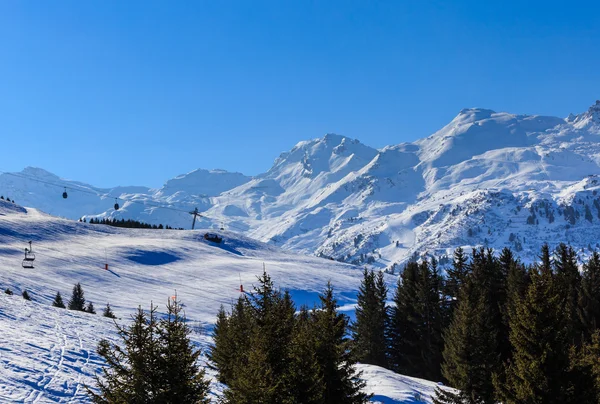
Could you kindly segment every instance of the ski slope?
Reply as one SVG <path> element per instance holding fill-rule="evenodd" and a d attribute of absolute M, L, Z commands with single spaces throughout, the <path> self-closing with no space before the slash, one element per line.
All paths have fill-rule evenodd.
<path fill-rule="evenodd" d="M 116 314 L 124 323 L 140 304 L 147 309 L 152 301 L 160 310 L 175 292 L 185 305 L 186 316 L 198 331 L 191 338 L 204 350 L 210 342 L 210 330 L 220 305 L 229 306 L 239 295 L 240 278 L 245 290 L 250 290 L 264 266 L 280 288 L 289 289 L 297 304 L 313 305 L 328 280 L 333 282 L 342 310 L 352 316 L 356 294 L 362 275 L 359 267 L 290 252 L 229 232 L 222 233 L 223 243 L 217 244 L 202 239 L 203 231 L 155 230 L 122 229 L 62 219 L 0 200 L 0 289 L 10 288 L 14 293 L 13 297 L 0 292 L 0 402 L 42 403 L 47 402 L 77 403 L 87 401 L 84 385 L 89 385 L 102 363 L 94 349 L 101 338 L 117 339 L 112 321 L 101 316 L 75 312 L 52 307 L 51 303 L 58 290 L 67 302 L 74 283 L 81 282 L 87 300 L 93 302 L 99 314 L 108 301 Z M 414 397 L 427 397 L 434 385 L 430 382 L 401 378 L 375 367 L 362 365 L 369 392 L 374 392 L 378 402 L 391 403 L 417 402 Z M 34 269 L 21 269 L 23 250 L 31 239 L 36 258 Z M 213 381 L 212 390 L 216 400 L 224 387 Z M 26 289 L 34 301 L 26 301 L 19 295 Z"/>

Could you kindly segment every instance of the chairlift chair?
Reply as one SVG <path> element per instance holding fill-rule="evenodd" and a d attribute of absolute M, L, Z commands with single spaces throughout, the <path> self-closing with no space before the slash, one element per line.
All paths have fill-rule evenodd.
<path fill-rule="evenodd" d="M 34 267 L 33 263 L 35 259 L 35 255 L 32 250 L 31 243 L 32 243 L 30 240 L 29 244 L 29 248 L 25 248 L 25 254 L 24 258 L 22 262 L 22 267 L 30 269 L 34 268 Z"/>

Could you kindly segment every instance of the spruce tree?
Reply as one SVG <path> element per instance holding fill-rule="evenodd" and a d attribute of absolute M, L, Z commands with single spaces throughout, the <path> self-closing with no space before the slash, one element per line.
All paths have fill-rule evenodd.
<path fill-rule="evenodd" d="M 26 290 L 25 289 L 22 293 L 22 297 L 26 300 L 30 301 L 32 300 L 30 296 Z"/>
<path fill-rule="evenodd" d="M 417 326 L 420 321 L 418 311 L 419 304 L 418 299 L 418 281 L 419 267 L 416 262 L 408 262 L 398 280 L 393 299 L 394 303 L 390 310 L 389 341 L 389 357 L 391 368 L 396 372 L 411 376 L 415 376 L 420 373 L 421 363 L 421 358 L 418 346 L 420 336 L 418 332 Z"/>
<path fill-rule="evenodd" d="M 386 330 L 388 319 L 386 305 L 387 289 L 383 277 L 383 273 L 379 272 L 377 277 L 373 271 L 369 271 L 365 268 L 363 274 L 363 278 L 357 295 L 356 320 L 350 327 L 352 333 L 353 343 L 353 350 L 356 360 L 363 363 L 387 367 L 386 350 L 387 343 L 386 338 Z"/>
<path fill-rule="evenodd" d="M 85 311 L 85 302 L 84 293 L 80 283 L 77 283 L 73 288 L 72 295 L 70 300 L 68 304 L 68 309 L 70 310 Z"/>
<path fill-rule="evenodd" d="M 319 308 L 312 311 L 312 316 L 315 328 L 315 343 L 316 355 L 324 385 L 324 404 L 358 404 L 368 402 L 369 396 L 360 390 L 366 385 L 360 378 L 360 374 L 353 369 L 354 362 L 349 347 L 349 341 L 347 337 L 348 319 L 346 315 L 338 312 L 338 305 L 333 293 L 333 288 L 329 282 L 324 292 L 320 296 L 321 303 Z"/>
<path fill-rule="evenodd" d="M 95 380 L 98 393 L 88 388 L 88 393 L 94 403 L 103 404 L 115 404 L 120 403 L 143 404 L 155 402 L 161 392 L 162 387 L 157 328 L 156 307 L 151 307 L 149 313 L 145 313 L 140 306 L 137 312 L 132 318 L 132 324 L 127 327 L 122 327 L 115 323 L 121 342 L 121 346 L 115 345 L 106 340 L 101 340 L 96 351 L 105 361 L 106 365 L 102 370 L 102 376 L 96 375 Z"/>
<path fill-rule="evenodd" d="M 11 291 L 9 288 L 6 288 L 5 290 L 5 294 L 9 295 L 13 295 L 12 289 Z"/>
<path fill-rule="evenodd" d="M 443 305 L 441 299 L 442 292 L 441 277 L 438 272 L 437 265 L 437 261 L 433 258 L 430 265 L 427 261 L 423 261 L 419 267 L 420 288 L 418 293 L 419 297 L 420 305 L 421 328 L 419 333 L 420 337 L 419 349 L 422 359 L 422 369 L 421 373 L 422 377 L 431 380 L 440 380 L 441 376 L 441 369 L 443 342 L 442 333 L 444 320 L 443 315 Z"/>
<path fill-rule="evenodd" d="M 58 291 L 52 304 L 55 307 L 61 308 L 65 308 L 65 304 L 64 303 L 61 295 L 59 291 Z"/>
<path fill-rule="evenodd" d="M 460 390 L 460 394 L 455 394 L 438 390 L 436 396 L 437 403 L 494 403 L 494 395 L 493 374 L 498 372 L 501 363 L 498 351 L 498 323 L 499 310 L 497 306 L 493 304 L 493 289 L 491 289 L 490 268 L 494 263 L 490 262 L 491 256 L 488 251 L 480 250 L 473 252 L 473 257 L 471 263 L 471 271 L 465 283 L 459 292 L 459 303 L 455 310 L 451 324 L 444 333 L 445 344 L 443 354 L 442 374 L 449 382 L 452 387 Z"/>
<path fill-rule="evenodd" d="M 90 300 L 85 308 L 85 311 L 88 313 L 92 314 L 96 314 L 96 312 L 92 302 Z"/>
<path fill-rule="evenodd" d="M 103 316 L 108 318 L 115 319 L 116 317 L 116 316 L 112 310 L 109 303 L 107 303 L 107 304 L 103 311 Z"/>
<path fill-rule="evenodd" d="M 245 317 L 246 308 L 245 297 L 240 297 L 232 311 L 232 316 L 228 316 L 223 306 L 221 306 L 217 316 L 217 320 L 212 332 L 213 343 L 209 348 L 207 355 L 209 359 L 209 363 L 212 369 L 217 370 L 217 377 L 220 383 L 228 385 L 232 379 L 234 369 L 238 364 L 238 358 L 246 353 L 247 347 L 241 347 L 239 344 L 246 340 L 250 330 L 246 329 L 236 335 L 234 327 L 240 327 L 241 323 L 248 324 L 245 320 L 240 320 L 240 316 Z"/>
<path fill-rule="evenodd" d="M 442 334 L 444 319 L 443 310 L 441 278 L 437 270 L 437 264 L 434 259 L 431 264 L 424 260 L 420 265 L 414 262 L 408 262 L 399 280 L 394 297 L 395 305 L 391 309 L 389 332 L 389 354 L 391 367 L 398 372 L 411 376 L 439 380 L 441 355 L 443 345 Z"/>
<path fill-rule="evenodd" d="M 291 360 L 290 367 L 292 371 L 289 376 L 291 379 L 286 383 L 291 386 L 291 394 L 295 399 L 297 403 L 310 404 L 319 404 L 323 402 L 324 398 L 325 387 L 319 366 L 315 349 L 315 328 L 309 312 L 304 305 L 300 310 L 295 322 L 294 335 L 292 342 L 290 356 Z"/>
<path fill-rule="evenodd" d="M 581 291 L 579 299 L 579 318 L 582 326 L 585 339 L 589 340 L 592 335 L 600 328 L 600 254 L 594 252 L 587 262 L 583 266 L 583 271 L 581 283 Z"/>
<path fill-rule="evenodd" d="M 468 259 L 462 248 L 458 247 L 454 252 L 452 266 L 447 269 L 447 274 L 445 284 L 444 286 L 446 298 L 446 326 L 450 322 L 454 310 L 458 302 L 458 294 L 460 289 L 464 283 L 469 270 L 467 265 Z"/>
<path fill-rule="evenodd" d="M 570 401 L 568 368 L 569 364 L 567 319 L 563 307 L 563 300 L 547 261 L 543 260 L 541 265 L 531 271 L 531 283 L 524 298 L 517 304 L 516 315 L 511 319 L 510 330 L 510 339 L 513 349 L 513 360 L 506 369 L 506 382 L 499 389 L 499 395 L 503 402 L 508 404 L 517 403 L 566 403 Z"/>
<path fill-rule="evenodd" d="M 205 378 L 205 370 L 197 365 L 200 350 L 194 348 L 189 338 L 191 331 L 187 324 L 181 303 L 177 300 L 169 300 L 167 304 L 167 314 L 165 318 L 161 319 L 158 325 L 158 365 L 161 388 L 155 402 L 167 404 L 187 404 L 210 403 L 207 397 L 209 390 L 209 383 Z"/>
<path fill-rule="evenodd" d="M 287 402 L 294 399 L 292 391 L 290 372 L 290 348 L 293 335 L 295 307 L 288 292 L 283 293 L 275 289 L 273 282 L 268 274 L 264 271 L 248 300 L 248 309 L 253 319 L 252 326 L 252 332 L 249 339 L 251 348 L 246 350 L 241 358 L 242 362 L 234 364 L 233 375 L 225 395 L 230 402 Z"/>
<path fill-rule="evenodd" d="M 581 349 L 577 351 L 573 348 L 571 351 L 571 362 L 570 371 L 574 374 L 572 378 L 575 382 L 571 387 L 571 391 L 573 395 L 572 402 L 583 403 L 600 403 L 600 331 L 596 331 L 590 338 L 589 342 L 583 345 Z"/>
<path fill-rule="evenodd" d="M 557 248 L 555 254 L 554 266 L 555 272 L 555 283 L 560 297 L 563 301 L 564 307 L 564 313 L 566 317 L 566 330 L 569 344 L 577 343 L 579 345 L 581 341 L 582 328 L 578 311 L 579 302 L 580 298 L 581 278 L 577 264 L 577 259 L 575 251 L 569 246 L 562 243 Z"/>

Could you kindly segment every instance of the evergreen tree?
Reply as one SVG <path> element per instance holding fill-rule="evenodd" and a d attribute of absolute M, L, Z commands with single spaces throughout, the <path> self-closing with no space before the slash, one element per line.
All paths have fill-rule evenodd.
<path fill-rule="evenodd" d="M 210 361 L 210 367 L 218 371 L 217 379 L 222 383 L 229 385 L 234 376 L 234 369 L 238 366 L 245 366 L 242 360 L 245 356 L 248 350 L 248 336 L 250 335 L 251 329 L 249 318 L 247 301 L 244 296 L 240 296 L 232 310 L 231 316 L 228 316 L 223 306 L 219 310 L 216 323 L 213 332 L 213 345 L 209 347 L 207 355 Z"/>
<path fill-rule="evenodd" d="M 392 368 L 398 372 L 412 376 L 440 380 L 440 367 L 443 343 L 442 338 L 442 331 L 444 320 L 441 296 L 441 278 L 437 270 L 437 264 L 434 259 L 430 265 L 426 260 L 419 264 L 411 262 L 406 265 L 398 284 L 394 298 L 395 305 L 391 310 L 389 333 L 390 343 L 389 355 Z"/>
<path fill-rule="evenodd" d="M 122 347 L 112 344 L 106 340 L 102 340 L 98 346 L 97 352 L 104 360 L 107 366 L 102 369 L 102 377 L 96 375 L 95 379 L 98 391 L 97 393 L 88 388 L 88 393 L 94 403 L 103 404 L 115 404 L 120 403 L 143 404 L 155 402 L 161 392 L 162 386 L 157 329 L 156 308 L 152 307 L 147 315 L 140 307 L 133 319 L 132 325 L 126 327 L 122 327 L 116 324 Z"/>
<path fill-rule="evenodd" d="M 574 343 L 581 344 L 582 327 L 578 313 L 579 298 L 581 285 L 581 276 L 577 264 L 577 257 L 575 251 L 571 248 L 562 243 L 557 248 L 555 254 L 556 257 L 554 262 L 555 272 L 555 283 L 560 297 L 563 301 L 564 307 L 564 314 L 566 317 L 566 324 L 567 340 L 570 344 Z"/>
<path fill-rule="evenodd" d="M 454 310 L 457 304 L 459 291 L 465 281 L 469 271 L 467 263 L 468 263 L 468 259 L 462 248 L 458 247 L 454 252 L 452 267 L 447 269 L 447 275 L 445 283 L 445 290 L 447 310 L 446 311 L 446 326 L 450 322 Z"/>
<path fill-rule="evenodd" d="M 494 291 L 490 287 L 492 280 L 490 275 L 491 267 L 494 263 L 490 261 L 491 255 L 488 251 L 480 250 L 474 251 L 471 266 L 471 271 L 465 283 L 459 292 L 459 302 L 450 325 L 444 335 L 445 344 L 443 354 L 442 374 L 449 382 L 451 386 L 460 390 L 459 395 L 437 389 L 436 400 L 440 403 L 494 403 L 494 387 L 492 379 L 493 374 L 498 372 L 501 363 L 498 351 L 498 324 L 499 308 L 493 303 Z"/>
<path fill-rule="evenodd" d="M 570 371 L 575 374 L 574 380 L 574 384 L 571 389 L 573 402 L 582 403 L 600 403 L 600 331 L 596 331 L 591 337 L 589 342 L 584 345 L 580 351 L 571 350 L 571 364 Z"/>
<path fill-rule="evenodd" d="M 96 314 L 96 312 L 92 302 L 90 300 L 85 308 L 85 311 L 88 313 L 92 314 Z"/>
<path fill-rule="evenodd" d="M 417 309 L 419 305 L 418 300 L 418 281 L 419 267 L 416 262 L 408 262 L 398 280 L 395 293 L 393 298 L 394 304 L 391 308 L 390 313 L 389 338 L 389 357 L 391 368 L 396 372 L 408 375 L 415 376 L 419 373 L 421 365 L 421 359 L 418 344 L 420 337 L 416 326 L 420 321 Z"/>
<path fill-rule="evenodd" d="M 152 306 L 148 314 L 139 308 L 129 328 L 116 325 L 121 341 L 121 346 L 114 345 L 105 340 L 101 341 L 98 347 L 98 353 L 108 365 L 102 369 L 102 376 L 96 376 L 98 393 L 88 389 L 93 402 L 106 404 L 129 403 L 137 404 L 148 403 L 208 403 L 208 381 L 204 380 L 204 371 L 196 365 L 199 353 L 193 346 L 189 338 L 190 331 L 185 322 L 179 302 L 171 302 L 167 307 L 167 317 L 159 322 L 156 318 L 156 308 Z"/>
<path fill-rule="evenodd" d="M 80 283 L 77 283 L 73 288 L 72 295 L 68 305 L 68 309 L 70 310 L 85 311 L 85 302 L 84 293 Z"/>
<path fill-rule="evenodd" d="M 180 301 L 170 299 L 167 304 L 167 316 L 158 323 L 158 347 L 159 357 L 158 364 L 161 389 L 155 401 L 166 404 L 186 404 L 209 403 L 207 396 L 209 391 L 209 383 L 205 378 L 205 371 L 196 364 L 201 351 L 194 348 L 189 338 L 190 330 L 187 324 Z"/>
<path fill-rule="evenodd" d="M 589 340 L 592 335 L 600 328 L 600 254 L 594 252 L 590 258 L 583 266 L 583 273 L 581 283 L 581 292 L 579 298 L 579 318 L 582 325 L 584 335 L 586 340 Z"/>
<path fill-rule="evenodd" d="M 363 279 L 361 283 L 357 297 L 356 320 L 350 327 L 352 333 L 353 343 L 353 349 L 356 360 L 360 362 L 384 367 L 387 366 L 386 353 L 386 330 L 388 319 L 386 304 L 387 290 L 383 277 L 383 273 L 379 272 L 377 277 L 373 271 L 369 271 L 365 268 L 363 274 Z"/>
<path fill-rule="evenodd" d="M 9 295 L 13 295 L 13 292 L 8 288 L 5 289 L 5 294 Z"/>
<path fill-rule="evenodd" d="M 64 303 L 61 295 L 59 291 L 58 291 L 52 304 L 55 307 L 61 308 L 65 308 L 65 304 Z"/>
<path fill-rule="evenodd" d="M 348 324 L 348 317 L 338 311 L 338 304 L 333 295 L 333 289 L 329 281 L 326 289 L 320 297 L 321 303 L 320 307 L 312 312 L 315 330 L 315 346 L 317 359 L 324 384 L 324 404 L 356 404 L 368 402 L 369 397 L 360 391 L 366 384 L 359 379 L 360 375 L 353 368 L 354 362 L 349 347 L 349 342 L 346 336 Z"/>
<path fill-rule="evenodd" d="M 22 297 L 26 300 L 30 301 L 32 300 L 30 296 L 26 290 L 25 289 L 22 293 Z"/>
<path fill-rule="evenodd" d="M 541 265 L 531 271 L 531 283 L 524 298 L 517 305 L 515 318 L 511 318 L 510 341 L 513 347 L 513 358 L 506 370 L 506 383 L 498 388 L 502 402 L 509 403 L 570 403 L 568 370 L 569 362 L 567 328 L 562 299 L 547 261 L 543 260 Z"/>
<path fill-rule="evenodd" d="M 109 303 L 107 303 L 107 304 L 103 311 L 103 316 L 109 318 L 115 319 L 116 317 L 116 316 L 112 310 Z"/>
<path fill-rule="evenodd" d="M 294 327 L 295 317 L 295 307 L 288 292 L 282 293 L 276 289 L 269 275 L 264 271 L 259 280 L 259 285 L 255 287 L 248 301 L 248 308 L 253 319 L 250 340 L 251 348 L 246 350 L 245 354 L 242 358 L 243 364 L 234 364 L 233 375 L 225 395 L 230 402 L 294 402 L 293 393 L 290 363 L 290 350 Z"/>
<path fill-rule="evenodd" d="M 323 402 L 324 398 L 325 387 L 319 366 L 315 349 L 315 328 L 307 308 L 303 306 L 300 311 L 297 317 L 294 329 L 294 335 L 291 347 L 291 360 L 290 367 L 292 371 L 289 376 L 291 379 L 288 383 L 291 387 L 291 392 L 297 403 L 310 404 L 319 404 Z"/>

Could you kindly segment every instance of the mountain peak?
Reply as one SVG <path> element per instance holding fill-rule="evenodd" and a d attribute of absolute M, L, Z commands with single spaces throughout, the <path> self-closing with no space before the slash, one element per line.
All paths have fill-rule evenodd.
<path fill-rule="evenodd" d="M 41 168 L 36 167 L 28 166 L 21 171 L 20 174 L 26 175 L 31 177 L 42 178 L 47 178 L 58 179 L 60 178 L 56 175 L 48 171 Z"/>
<path fill-rule="evenodd" d="M 480 108 L 463 108 L 459 113 L 454 119 L 453 122 L 473 122 L 485 119 L 491 118 L 496 112 L 492 110 L 488 109 Z"/>
<path fill-rule="evenodd" d="M 600 126 L 600 100 L 597 100 L 593 105 L 589 107 L 588 111 L 585 112 L 576 116 L 574 120 L 572 121 L 576 128 L 583 128 L 589 126 Z"/>

